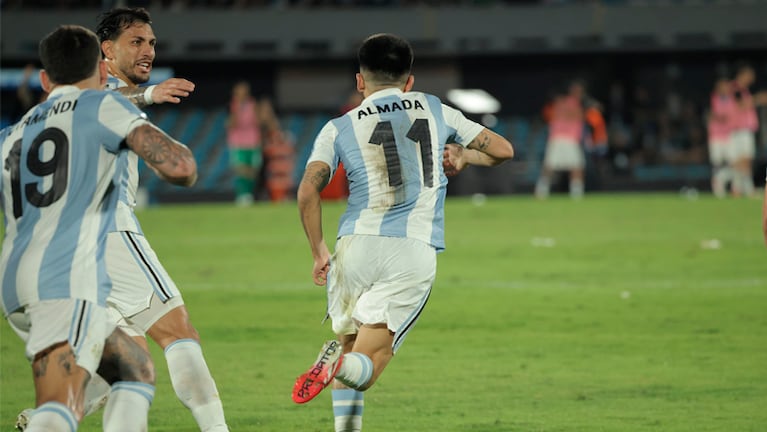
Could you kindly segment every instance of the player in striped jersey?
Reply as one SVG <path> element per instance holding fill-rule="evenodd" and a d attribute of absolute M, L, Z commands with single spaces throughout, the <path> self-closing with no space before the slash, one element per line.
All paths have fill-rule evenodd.
<path fill-rule="evenodd" d="M 358 89 L 365 98 L 358 107 L 326 124 L 317 137 L 298 191 L 298 207 L 314 260 L 313 279 L 318 286 L 327 284 L 329 316 L 339 340 L 326 343 L 316 363 L 295 382 L 292 399 L 298 403 L 308 402 L 333 380 L 333 401 L 336 431 L 361 431 L 363 401 L 362 392 L 373 385 L 415 324 L 427 301 L 436 272 L 436 254 L 444 249 L 444 204 L 447 180 L 444 173 L 455 174 L 468 164 L 493 166 L 513 157 L 513 148 L 507 140 L 463 116 L 459 111 L 442 104 L 437 97 L 411 90 L 415 81 L 411 73 L 413 53 L 408 41 L 390 34 L 375 34 L 364 40 L 358 54 L 360 69 L 356 76 Z M 347 209 L 340 220 L 335 254 L 331 257 L 322 235 L 320 193 L 327 184 L 340 161 L 346 169 L 350 190 Z"/>
<path fill-rule="evenodd" d="M 40 57 L 44 67 L 40 80 L 49 97 L 46 101 L 34 107 L 17 123 L 0 132 L 3 168 L 0 184 L 0 204 L 5 217 L 5 233 L 0 260 L 3 311 L 13 329 L 26 342 L 26 353 L 32 364 L 38 408 L 26 427 L 26 431 L 75 431 L 83 413 L 83 394 L 86 383 L 98 371 L 117 389 L 105 410 L 104 431 L 146 430 L 147 413 L 154 393 L 154 370 L 149 356 L 123 332 L 115 327 L 106 310 L 106 302 L 111 286 L 104 259 L 106 232 L 115 215 L 117 198 L 112 180 L 118 170 L 117 155 L 133 149 L 163 178 L 179 185 L 190 185 L 196 180 L 196 165 L 190 150 L 170 138 L 146 120 L 146 116 L 122 96 L 100 90 L 106 82 L 106 64 L 101 60 L 98 40 L 93 32 L 78 26 L 61 26 L 40 42 Z"/>
<path fill-rule="evenodd" d="M 108 235 L 106 254 L 107 270 L 114 286 L 108 301 L 110 312 L 118 318 L 120 326 L 148 352 L 148 347 L 144 335 L 148 334 L 164 351 L 173 388 L 179 399 L 192 413 L 202 432 L 221 432 L 228 431 L 221 401 L 215 383 L 204 358 L 198 333 L 191 322 L 180 292 L 144 236 L 133 209 L 139 184 L 137 160 L 132 154 L 126 154 L 117 162 L 127 167 L 126 174 L 117 181 L 119 197 L 117 218 Z M 150 14 L 144 9 L 116 8 L 104 14 L 96 28 L 109 72 L 111 85 L 139 106 L 155 103 L 178 103 L 194 90 L 194 84 L 182 78 L 171 78 L 155 86 L 138 87 L 149 80 L 154 59 L 156 39 L 152 29 Z M 101 397 L 95 387 L 90 399 L 97 400 Z"/>

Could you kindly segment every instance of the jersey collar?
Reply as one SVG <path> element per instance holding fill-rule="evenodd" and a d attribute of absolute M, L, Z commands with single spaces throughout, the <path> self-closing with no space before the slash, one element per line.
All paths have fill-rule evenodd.
<path fill-rule="evenodd" d="M 66 94 L 75 92 L 83 90 L 78 87 L 73 85 L 61 85 L 59 86 L 58 86 L 50 93 L 48 97 L 54 96 L 60 94 Z"/>
<path fill-rule="evenodd" d="M 363 103 L 374 98 L 378 98 L 384 96 L 395 95 L 399 95 L 404 94 L 402 90 L 396 87 L 390 87 L 392 88 L 387 88 L 379 90 L 373 93 L 363 100 Z"/>

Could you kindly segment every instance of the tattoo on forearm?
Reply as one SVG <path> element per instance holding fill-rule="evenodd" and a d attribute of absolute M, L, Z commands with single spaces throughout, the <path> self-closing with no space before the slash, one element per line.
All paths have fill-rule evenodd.
<path fill-rule="evenodd" d="M 136 128 L 128 135 L 128 141 L 136 144 L 135 148 L 137 153 L 149 163 L 156 165 L 167 163 L 174 167 L 178 166 L 182 162 L 189 161 L 194 158 L 190 150 L 186 146 L 177 145 L 172 139 L 156 128 L 148 125 L 144 125 Z"/>
<path fill-rule="evenodd" d="M 305 174 L 304 180 L 309 182 L 315 187 L 317 191 L 322 191 L 329 182 L 330 178 L 330 171 L 329 167 L 323 165 L 322 167 L 311 169 Z"/>
<path fill-rule="evenodd" d="M 122 87 L 115 90 L 117 91 L 126 97 L 135 105 L 140 108 L 148 106 L 144 97 L 144 94 L 146 90 L 145 88 L 135 87 Z"/>
<path fill-rule="evenodd" d="M 473 142 L 477 147 L 479 150 L 483 151 L 487 149 L 490 144 L 491 139 L 490 136 L 485 132 L 481 132 L 473 141 Z"/>

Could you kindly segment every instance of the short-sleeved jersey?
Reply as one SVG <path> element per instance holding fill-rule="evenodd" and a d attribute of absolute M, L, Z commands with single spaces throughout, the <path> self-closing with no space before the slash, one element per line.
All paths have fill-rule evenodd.
<path fill-rule="evenodd" d="M 329 165 L 333 171 L 341 161 L 346 169 L 350 192 L 347 209 L 339 221 L 338 237 L 354 234 L 412 238 L 428 243 L 439 251 L 444 250 L 444 203 L 447 181 L 442 166 L 443 153 L 446 143 L 455 143 L 466 146 L 483 130 L 483 126 L 465 118 L 461 112 L 445 105 L 435 96 L 418 92 L 404 92 L 394 87 L 371 94 L 358 107 L 327 123 L 317 137 L 308 163 L 320 161 Z"/>
<path fill-rule="evenodd" d="M 0 204 L 4 215 L 5 231 L 0 258 L 0 279 L 2 283 L 2 302 L 5 315 L 38 300 L 78 298 L 104 305 L 111 286 L 103 260 L 103 252 L 108 225 L 114 218 L 116 198 L 113 180 L 116 169 L 117 154 L 127 152 L 120 145 L 131 130 L 145 122 L 145 115 L 125 98 L 112 92 L 79 89 L 73 86 L 62 86 L 55 89 L 44 102 L 31 109 L 18 123 L 0 131 L 3 169 L 0 179 Z"/>
<path fill-rule="evenodd" d="M 109 229 L 110 232 L 121 231 L 133 232 L 143 234 L 138 220 L 135 215 L 134 210 L 136 203 L 136 194 L 139 183 L 138 155 L 131 151 L 127 152 L 121 152 L 118 156 L 115 184 L 117 188 L 118 201 L 114 219 Z M 113 90 L 118 88 L 127 87 L 127 83 L 116 77 L 109 75 L 107 81 L 106 88 Z"/>

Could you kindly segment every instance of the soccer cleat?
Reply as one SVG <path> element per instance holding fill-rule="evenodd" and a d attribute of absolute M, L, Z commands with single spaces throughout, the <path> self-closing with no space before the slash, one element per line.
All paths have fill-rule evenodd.
<path fill-rule="evenodd" d="M 316 361 L 311 368 L 297 379 L 293 389 L 292 396 L 293 401 L 300 404 L 308 402 L 318 395 L 322 390 L 330 384 L 340 368 L 343 360 L 341 344 L 337 341 L 333 340 L 325 343 Z"/>
<path fill-rule="evenodd" d="M 15 430 L 20 431 L 24 431 L 27 427 L 32 415 L 34 409 L 28 408 L 18 414 L 15 425 Z"/>

